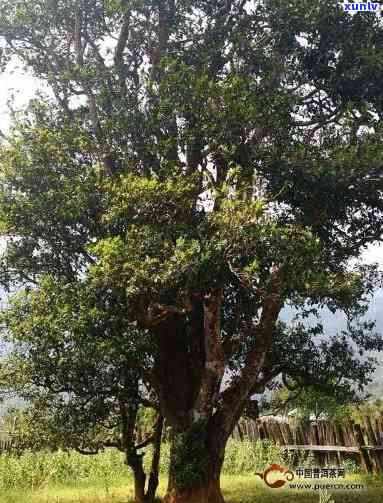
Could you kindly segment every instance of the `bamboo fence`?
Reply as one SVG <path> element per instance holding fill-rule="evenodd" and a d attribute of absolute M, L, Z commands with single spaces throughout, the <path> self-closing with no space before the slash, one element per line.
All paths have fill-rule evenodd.
<path fill-rule="evenodd" d="M 308 426 L 304 426 L 286 421 L 268 420 L 261 419 L 255 420 L 241 420 L 236 426 L 233 433 L 233 437 L 238 440 L 247 439 L 253 441 L 269 439 L 280 445 L 283 449 L 294 452 L 305 451 L 312 452 L 316 461 L 320 466 L 329 465 L 341 465 L 344 459 L 351 458 L 356 460 L 365 472 L 374 473 L 383 473 L 383 413 L 374 417 L 364 416 L 360 424 L 348 420 L 340 424 L 322 420 L 312 422 Z"/>

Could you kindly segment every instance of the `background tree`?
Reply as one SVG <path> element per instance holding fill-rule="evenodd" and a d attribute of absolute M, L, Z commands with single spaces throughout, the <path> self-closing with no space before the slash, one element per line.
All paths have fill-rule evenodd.
<path fill-rule="evenodd" d="M 9 238 L 2 262 L 3 281 L 40 291 L 48 274 L 57 288 L 86 282 L 118 316 L 120 324 L 106 336 L 122 353 L 121 334 L 135 345 L 146 335 L 152 340 L 147 378 L 158 396 L 161 412 L 173 428 L 172 457 L 166 503 L 222 502 L 219 479 L 227 439 L 249 398 L 280 374 L 309 383 L 335 381 L 348 388 L 356 377 L 361 385 L 367 382 L 374 362 L 361 359 L 365 351 L 382 349 L 382 339 L 361 318 L 368 296 L 378 284 L 377 271 L 357 263 L 365 246 L 381 239 L 382 193 L 382 104 L 381 89 L 382 29 L 378 17 L 366 13 L 347 16 L 335 2 L 223 1 L 54 1 L 1 1 L 0 33 L 4 38 L 3 62 L 16 55 L 48 86 L 54 97 L 39 96 L 16 123 L 1 151 L 2 189 L 0 208 L 3 234 Z M 347 332 L 325 341 L 321 327 L 287 326 L 277 322 L 282 308 L 291 303 L 305 316 L 318 305 L 345 312 L 349 321 Z M 140 335 L 133 338 L 126 328 L 135 327 Z M 28 311 L 19 314 L 31 321 Z"/>
<path fill-rule="evenodd" d="M 135 502 L 153 501 L 158 485 L 158 478 L 163 421 L 160 415 L 144 428 L 130 407 L 126 411 L 117 413 L 113 411 L 108 416 L 100 414 L 99 410 L 89 406 L 85 407 L 79 400 L 60 401 L 57 397 L 40 395 L 34 397 L 32 404 L 22 409 L 9 408 L 4 419 L 4 429 L 12 440 L 12 453 L 21 453 L 26 450 L 41 451 L 52 451 L 63 450 L 69 452 L 74 450 L 83 455 L 92 456 L 106 449 L 115 448 L 125 454 L 124 462 L 132 469 L 134 480 Z M 145 472 L 143 458 L 149 451 L 151 458 L 149 462 L 150 469 L 149 477 Z M 148 451 L 147 446 L 154 446 Z M 129 428 L 123 429 L 127 423 Z M 138 414 L 143 414 L 141 408 Z M 145 437 L 140 436 L 145 433 Z"/>
<path fill-rule="evenodd" d="M 93 455 L 107 448 L 115 448 L 124 453 L 124 462 L 133 470 L 135 486 L 135 499 L 137 503 L 153 500 L 158 484 L 158 475 L 163 422 L 155 395 L 142 378 L 147 366 L 148 354 L 145 348 L 148 344 L 147 337 L 140 337 L 140 344 L 133 347 L 132 340 L 136 335 L 133 329 L 128 329 L 129 334 L 121 330 L 118 350 L 115 339 L 111 340 L 108 335 L 120 321 L 117 315 L 113 318 L 112 309 L 108 306 L 107 316 L 102 300 L 92 298 L 84 287 L 80 290 L 66 283 L 59 291 L 53 282 L 46 278 L 37 289 L 19 293 L 3 316 L 3 321 L 11 333 L 12 351 L 2 360 L 1 375 L 2 392 L 11 390 L 26 401 L 26 407 L 16 415 L 11 410 L 9 419 L 16 419 L 11 425 L 11 432 L 17 449 L 74 449 L 84 455 Z M 146 476 L 143 464 L 144 449 L 153 444 L 151 470 L 146 489 Z M 152 414 L 143 411 L 150 407 Z M 146 422 L 144 435 L 142 422 Z"/>
<path fill-rule="evenodd" d="M 283 387 L 275 391 L 266 407 L 267 412 L 273 414 L 281 414 L 295 418 L 300 422 L 305 424 L 309 424 L 313 421 L 323 420 L 340 421 L 348 416 L 348 405 L 356 400 L 355 394 L 349 392 L 344 393 L 344 390 L 316 388 L 312 386 L 306 386 L 294 389 Z"/>
<path fill-rule="evenodd" d="M 348 413 L 356 423 L 362 424 L 363 420 L 366 416 L 373 417 L 378 417 L 382 414 L 383 408 L 383 403 L 380 398 L 374 399 L 370 398 L 355 404 L 350 404 L 348 408 Z"/>

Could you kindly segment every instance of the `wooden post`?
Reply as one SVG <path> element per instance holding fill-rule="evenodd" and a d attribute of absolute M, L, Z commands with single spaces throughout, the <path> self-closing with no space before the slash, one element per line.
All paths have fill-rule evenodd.
<path fill-rule="evenodd" d="M 364 448 L 364 440 L 363 433 L 361 427 L 357 424 L 355 424 L 353 429 L 356 442 L 356 446 L 357 445 L 359 449 L 362 467 L 363 468 L 365 472 L 370 473 L 374 470 L 373 469 L 369 456 L 368 451 Z"/>

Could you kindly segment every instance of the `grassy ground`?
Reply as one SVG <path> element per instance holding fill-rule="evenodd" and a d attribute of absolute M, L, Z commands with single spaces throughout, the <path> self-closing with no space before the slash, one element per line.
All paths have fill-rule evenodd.
<path fill-rule="evenodd" d="M 133 485 L 130 471 L 123 462 L 123 454 L 113 449 L 109 449 L 94 456 L 83 456 L 75 452 L 36 452 L 26 451 L 19 456 L 11 454 L 0 456 L 0 503 L 132 503 Z M 294 489 L 287 485 L 280 489 L 270 489 L 253 473 L 262 471 L 273 463 L 292 468 L 292 460 L 286 457 L 278 446 L 269 442 L 258 443 L 230 441 L 226 451 L 222 487 L 227 503 L 319 503 L 319 493 L 312 488 Z M 342 490 L 334 488 L 328 491 L 332 496 L 334 503 L 383 503 L 383 479 L 361 477 L 356 474 L 358 466 L 349 460 L 343 466 L 347 475 L 346 479 L 295 479 L 290 483 L 305 484 L 362 484 L 366 487 L 362 490 Z M 161 484 L 158 493 L 160 498 L 164 493 L 170 460 L 168 444 L 163 444 L 162 449 L 160 474 Z M 299 467 L 311 467 L 313 460 L 306 456 L 296 461 Z M 144 462 L 150 462 L 150 456 L 144 458 Z"/>
<path fill-rule="evenodd" d="M 0 493 L 0 503 L 60 503 L 132 503 L 132 486 L 130 481 L 114 481 L 112 485 L 100 484 L 78 483 L 72 486 L 68 485 L 62 485 L 50 486 L 33 491 L 7 491 Z M 269 489 L 264 486 L 262 481 L 252 476 L 232 476 L 224 475 L 222 479 L 222 487 L 227 503 L 319 503 L 319 493 L 307 490 L 293 490 L 288 488 L 278 489 Z M 366 486 L 364 490 L 354 491 L 330 490 L 334 503 L 383 503 L 383 479 L 358 477 L 354 476 L 341 481 L 342 484 L 362 484 Z M 160 485 L 159 496 L 165 491 L 165 478 L 163 478 Z"/>

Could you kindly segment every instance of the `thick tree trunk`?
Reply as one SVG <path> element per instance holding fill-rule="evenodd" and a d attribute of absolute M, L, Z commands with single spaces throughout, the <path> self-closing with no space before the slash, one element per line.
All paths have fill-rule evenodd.
<path fill-rule="evenodd" d="M 207 480 L 203 483 L 196 484 L 185 488 L 176 488 L 178 487 L 169 488 L 167 493 L 163 500 L 163 503 L 224 503 L 224 501 L 220 488 L 219 480 L 212 478 L 211 480 Z"/>
<path fill-rule="evenodd" d="M 202 423 L 195 423 L 187 430 L 177 434 L 173 432 L 171 442 L 171 461 L 167 493 L 163 499 L 163 503 L 225 503 L 220 488 L 220 475 L 224 457 L 224 449 L 227 442 L 216 435 L 209 434 Z"/>
<path fill-rule="evenodd" d="M 222 381 L 227 363 L 227 356 L 222 345 L 221 321 L 223 291 L 217 288 L 199 297 L 194 297 L 188 316 L 166 308 L 161 320 L 152 329 L 156 337 L 158 353 L 152 378 L 158 394 L 162 413 L 173 427 L 171 461 L 168 490 L 163 503 L 225 503 L 220 490 L 220 476 L 226 443 L 261 373 L 282 304 L 279 286 L 278 270 L 274 270 L 270 280 L 270 294 L 265 296 L 259 322 L 249 328 L 248 338 L 255 341 L 248 351 L 242 372 L 229 387 L 222 391 Z"/>

